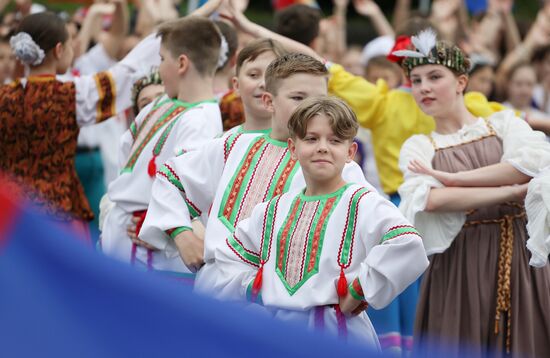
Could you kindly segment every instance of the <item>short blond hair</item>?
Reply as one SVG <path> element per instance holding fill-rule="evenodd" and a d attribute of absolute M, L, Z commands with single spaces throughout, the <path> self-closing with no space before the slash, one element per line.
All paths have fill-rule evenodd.
<path fill-rule="evenodd" d="M 276 95 L 280 85 L 281 81 L 295 74 L 303 73 L 318 76 L 322 76 L 328 78 L 328 71 L 325 65 L 316 59 L 308 55 L 299 53 L 291 53 L 275 59 L 268 67 L 265 74 L 265 81 L 266 91 L 274 95 Z"/>
<path fill-rule="evenodd" d="M 315 97 L 311 97 L 303 101 L 296 109 L 293 113 L 288 123 L 288 127 L 291 137 L 303 139 L 307 132 L 307 126 L 310 120 L 317 115 L 322 114 L 326 116 L 329 120 L 330 126 L 337 137 L 346 140 L 353 140 L 357 133 L 358 129 L 357 117 L 351 108 L 342 100 L 333 96 L 319 96 Z"/>
<path fill-rule="evenodd" d="M 161 43 L 170 53 L 173 57 L 177 58 L 182 55 L 186 55 L 200 74 L 213 76 L 217 68 L 221 44 L 221 38 L 220 31 L 212 21 L 203 17 L 193 16 L 189 16 L 176 20 L 167 22 L 161 25 L 157 32 L 157 36 L 161 37 Z"/>

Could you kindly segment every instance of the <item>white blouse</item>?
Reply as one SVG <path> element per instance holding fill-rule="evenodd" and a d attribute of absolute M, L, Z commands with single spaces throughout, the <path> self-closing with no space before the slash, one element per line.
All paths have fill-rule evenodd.
<path fill-rule="evenodd" d="M 532 130 L 527 123 L 515 116 L 514 112 L 507 110 L 493 114 L 487 120 L 503 143 L 503 155 L 500 162 L 508 162 L 521 172 L 534 178 L 529 185 L 526 200 L 526 210 L 529 221 L 528 230 L 530 239 L 526 245 L 533 255 L 530 264 L 534 266 L 544 266 L 550 250 L 550 145 L 542 132 Z M 466 218 L 465 212 L 425 212 L 430 188 L 440 188 L 444 185 L 431 176 L 413 173 L 407 168 L 410 160 L 417 159 L 431 166 L 435 151 L 434 146 L 427 135 L 416 135 L 409 138 L 404 144 L 401 150 L 399 164 L 405 180 L 398 190 L 402 199 L 400 208 L 404 214 L 415 226 L 423 237 L 426 253 L 430 255 L 443 252 L 448 248 L 463 226 Z M 455 133 L 446 135 L 432 132 L 432 138 L 438 148 L 443 148 L 472 141 L 488 135 L 490 131 L 483 118 L 479 118 L 475 123 L 465 126 Z"/>

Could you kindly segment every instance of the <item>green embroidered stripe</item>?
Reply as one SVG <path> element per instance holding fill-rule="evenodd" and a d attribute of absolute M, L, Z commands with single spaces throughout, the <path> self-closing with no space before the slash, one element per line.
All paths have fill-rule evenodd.
<path fill-rule="evenodd" d="M 265 263 L 269 257 L 270 244 L 272 239 L 273 223 L 274 225 L 276 207 L 278 203 L 278 197 L 271 200 L 268 206 L 265 221 L 266 221 L 265 226 L 263 232 L 263 237 L 261 251 L 261 258 Z"/>
<path fill-rule="evenodd" d="M 399 227 L 392 229 L 389 230 L 382 238 L 380 242 L 380 244 L 381 244 L 386 241 L 405 234 L 412 234 L 420 236 L 418 232 L 414 227 L 410 226 L 402 226 L 404 227 Z"/>
<path fill-rule="evenodd" d="M 279 182 L 279 180 L 283 171 L 288 164 L 288 163 L 291 159 L 291 155 L 289 150 L 287 152 L 283 158 L 282 157 L 281 163 L 278 167 L 274 175 L 271 183 L 267 193 L 266 200 L 268 200 L 274 196 L 275 189 L 276 189 Z M 291 182 L 291 180 L 287 180 L 287 182 Z M 289 178 L 293 178 L 290 175 Z"/>
<path fill-rule="evenodd" d="M 178 117 L 174 120 L 165 128 L 155 146 L 153 150 L 153 154 L 157 157 L 160 153 L 171 131 L 175 125 L 181 117 Z"/>
<path fill-rule="evenodd" d="M 180 191 L 184 192 L 184 188 L 178 177 L 174 174 L 170 167 L 165 164 L 166 165 L 162 165 L 159 171 L 170 183 L 177 187 Z"/>
<path fill-rule="evenodd" d="M 345 265 L 349 264 L 351 246 L 353 241 L 355 225 L 356 225 L 358 205 L 360 198 L 365 194 L 369 192 L 369 189 L 363 188 L 355 192 L 352 198 L 348 213 L 348 224 L 344 236 L 344 240 L 341 255 L 339 260 L 340 264 Z"/>
<path fill-rule="evenodd" d="M 261 154 L 266 145 L 266 140 L 262 137 L 258 137 L 251 141 L 233 176 L 225 189 L 218 213 L 219 220 L 231 231 L 235 231 L 234 221 L 243 196 L 246 189 L 246 185 L 249 181 Z M 241 180 L 239 191 L 236 198 L 230 203 L 228 202 L 230 197 L 234 195 L 233 192 L 235 189 L 237 179 Z M 245 173 L 243 174 L 243 168 L 249 158 L 251 163 Z M 259 147 L 250 159 L 250 155 L 256 145 Z M 225 212 L 230 204 L 230 213 L 226 217 Z M 246 176 L 243 178 L 239 178 L 242 175 Z"/>
<path fill-rule="evenodd" d="M 260 266 L 260 259 L 258 255 L 244 248 L 244 246 L 236 239 L 234 235 L 232 235 L 227 238 L 227 242 L 230 247 L 240 258 L 249 263 L 256 266 Z"/>
<path fill-rule="evenodd" d="M 201 213 L 198 208 L 194 205 L 192 203 L 187 197 L 186 195 L 184 198 L 184 199 L 189 212 L 192 219 L 199 217 L 200 215 L 201 217 Z"/>
<path fill-rule="evenodd" d="M 129 129 L 131 134 L 134 139 L 136 138 L 137 130 L 135 121 L 134 121 L 130 124 Z"/>
<path fill-rule="evenodd" d="M 228 157 L 232 147 L 234 143 L 236 138 L 240 136 L 241 133 L 240 132 L 236 132 L 227 137 L 225 142 L 225 146 L 224 157 L 226 161 Z"/>
<path fill-rule="evenodd" d="M 169 234 L 170 238 L 175 239 L 176 236 L 185 231 L 192 231 L 192 228 L 186 226 L 182 226 L 170 230 L 166 232 Z"/>
<path fill-rule="evenodd" d="M 166 104 L 166 103 L 170 100 L 166 99 L 162 101 L 160 100 L 164 97 L 162 95 L 155 100 L 155 104 L 152 106 L 151 110 L 144 119 L 139 127 L 136 127 L 136 138 L 138 137 L 143 129 L 159 108 Z"/>
<path fill-rule="evenodd" d="M 356 300 L 365 301 L 365 297 L 363 296 L 361 287 L 358 279 L 356 278 L 349 286 L 348 288 L 350 293 Z"/>
<path fill-rule="evenodd" d="M 128 162 L 126 165 L 127 168 L 133 168 L 139 156 L 145 148 L 148 143 L 160 129 L 165 123 L 165 121 L 169 120 L 172 114 L 176 109 L 181 108 L 177 105 L 173 105 L 164 113 L 151 130 L 146 136 L 129 158 Z M 144 128 L 143 124 L 141 127 Z"/>

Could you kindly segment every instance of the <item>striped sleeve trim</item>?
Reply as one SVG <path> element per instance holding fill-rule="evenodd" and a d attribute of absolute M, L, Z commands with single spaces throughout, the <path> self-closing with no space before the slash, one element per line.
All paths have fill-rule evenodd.
<path fill-rule="evenodd" d="M 181 233 L 185 231 L 192 231 L 192 228 L 186 226 L 183 226 L 175 228 L 167 230 L 166 229 L 166 233 L 171 237 L 169 238 L 175 239 L 176 236 Z"/>
<path fill-rule="evenodd" d="M 134 121 L 130 124 L 129 129 L 133 139 L 135 140 L 136 139 L 137 131 L 137 126 L 135 121 Z"/>
<path fill-rule="evenodd" d="M 365 299 L 363 291 L 360 283 L 358 278 L 355 278 L 351 284 L 349 286 L 349 291 L 350 293 L 356 300 L 365 301 Z"/>
<path fill-rule="evenodd" d="M 164 164 L 157 173 L 162 176 L 166 178 L 168 181 L 182 192 L 184 192 L 183 184 L 181 183 L 180 179 L 175 172 L 168 164 Z"/>
<path fill-rule="evenodd" d="M 235 235 L 233 234 L 226 239 L 226 242 L 230 249 L 243 261 L 255 267 L 259 267 L 260 263 L 260 259 L 259 254 L 245 248 L 243 244 L 239 241 Z"/>
<path fill-rule="evenodd" d="M 403 235 L 415 235 L 419 237 L 420 237 L 420 235 L 416 229 L 412 226 L 405 225 L 401 226 L 398 226 L 394 227 L 387 231 L 385 235 L 381 238 L 380 244 L 381 244 L 387 241 Z"/>
<path fill-rule="evenodd" d="M 99 96 L 97 104 L 97 113 L 96 122 L 100 122 L 105 120 L 115 115 L 116 113 L 115 107 L 116 93 L 116 86 L 113 78 L 110 72 L 100 72 L 93 76 L 96 83 L 97 89 Z"/>

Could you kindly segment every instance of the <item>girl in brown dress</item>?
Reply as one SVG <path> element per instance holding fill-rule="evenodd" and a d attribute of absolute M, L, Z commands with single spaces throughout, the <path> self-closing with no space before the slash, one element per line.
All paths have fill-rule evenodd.
<path fill-rule="evenodd" d="M 417 51 L 399 51 L 398 55 L 405 56 L 404 67 L 411 80 L 413 96 L 422 110 L 435 118 L 436 130 L 429 135 L 412 136 L 402 147 L 399 163 L 406 180 L 399 190 L 402 198 L 401 209 L 422 234 L 426 251 L 430 258 L 430 266 L 423 277 L 415 327 L 415 346 L 429 356 L 440 350 L 448 357 L 471 356 L 499 356 L 550 357 L 550 265 L 535 269 L 529 265 L 530 255 L 526 247 L 527 235 L 527 216 L 523 202 L 528 188 L 528 182 L 549 164 L 550 146 L 542 133 L 534 131 L 511 111 L 499 112 L 487 118 L 476 118 L 465 108 L 463 93 L 468 81 L 469 62 L 458 47 L 436 41 L 433 33 L 427 30 L 412 39 Z"/>

